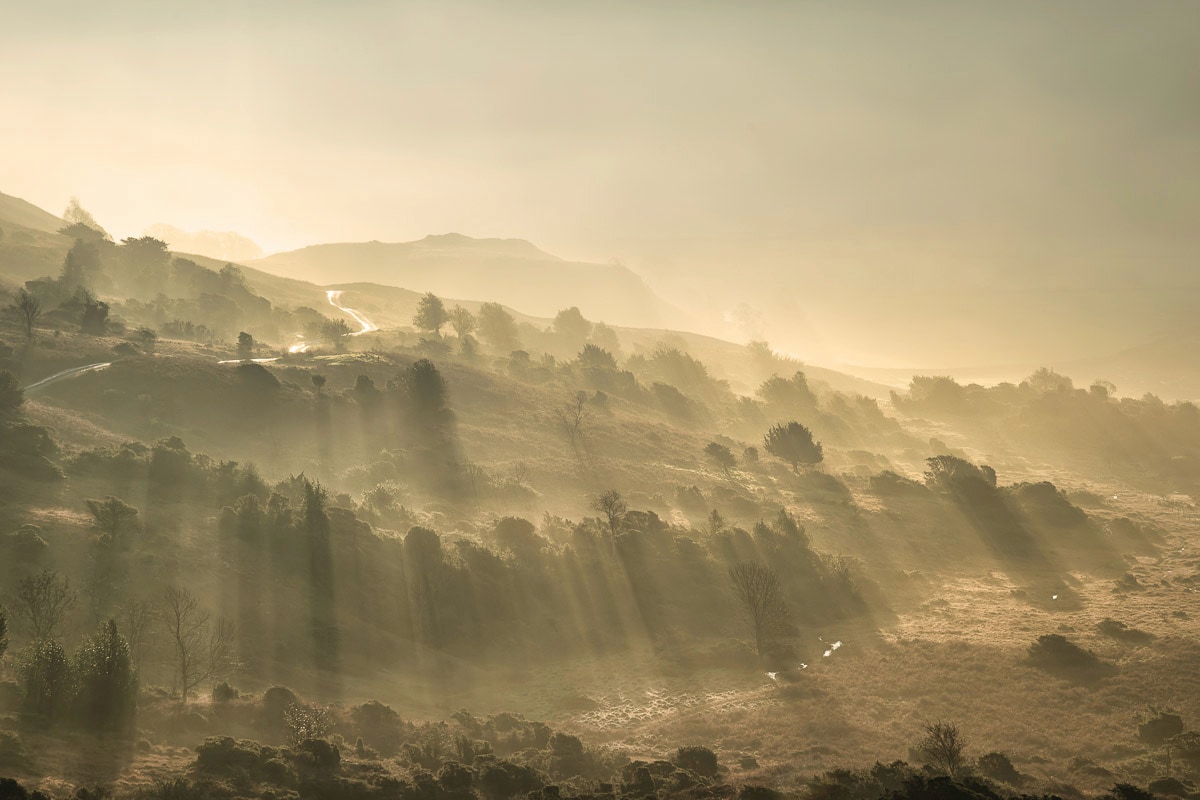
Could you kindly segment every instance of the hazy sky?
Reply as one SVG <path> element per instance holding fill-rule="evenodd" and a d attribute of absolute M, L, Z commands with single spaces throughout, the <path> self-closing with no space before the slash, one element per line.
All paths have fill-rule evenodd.
<path fill-rule="evenodd" d="M 139 234 L 151 223 L 242 232 L 272 251 L 321 241 L 406 240 L 446 231 L 527 238 L 566 257 L 619 258 L 668 276 L 707 263 L 733 264 L 760 276 L 804 272 L 806 281 L 857 270 L 862 283 L 951 269 L 985 276 L 1050 255 L 1123 272 L 1152 254 L 1156 263 L 1194 252 L 1200 191 L 1200 2 L 1099 1 L 793 2 L 383 2 L 110 0 L 105 2 L 6 2 L 0 33 L 0 189 L 59 212 L 72 193 L 117 235 Z"/>
<path fill-rule="evenodd" d="M 606 244 L 639 239 L 725 239 L 938 231 L 1122 232 L 1184 236 L 1200 206 L 1198 4 L 1186 2 L 709 2 L 213 2 L 17 0 L 6 4 L 0 35 L 0 189 L 59 211 L 73 193 L 104 223 L 124 234 L 155 223 L 242 231 L 271 248 L 328 240 L 405 239 L 446 231 L 525 237 L 562 249 L 602 255 Z"/>

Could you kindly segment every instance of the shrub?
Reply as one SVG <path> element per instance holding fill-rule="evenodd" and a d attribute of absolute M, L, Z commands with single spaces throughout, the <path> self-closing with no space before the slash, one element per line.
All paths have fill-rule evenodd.
<path fill-rule="evenodd" d="M 323 739 L 328 735 L 332 725 L 332 719 L 328 709 L 319 706 L 297 703 L 289 707 L 284 715 L 284 721 L 287 731 L 288 741 L 295 746 L 313 739 Z"/>
<path fill-rule="evenodd" d="M 768 787 L 756 785 L 744 785 L 739 789 L 738 796 L 739 800 L 782 800 L 783 796 L 779 791 Z"/>
<path fill-rule="evenodd" d="M 94 636 L 90 637 L 80 646 L 75 655 L 75 669 L 78 685 L 76 702 L 81 723 L 94 730 L 112 730 L 127 731 L 132 728 L 136 713 L 138 681 L 133 665 L 128 644 L 118 631 L 115 621 L 110 619 Z"/>
<path fill-rule="evenodd" d="M 445 791 L 452 795 L 466 796 L 470 794 L 475 775 L 470 768 L 458 762 L 448 761 L 442 767 L 438 774 L 438 782 Z"/>
<path fill-rule="evenodd" d="M 980 757 L 977 762 L 977 767 L 980 773 L 988 778 L 1015 786 L 1023 782 L 1023 778 L 1006 755 L 999 752 L 991 752 Z"/>
<path fill-rule="evenodd" d="M 1138 737 L 1142 742 L 1156 747 L 1162 745 L 1169 739 L 1184 732 L 1184 726 L 1182 718 L 1178 715 L 1162 709 L 1151 707 L 1146 718 L 1138 727 Z"/>
<path fill-rule="evenodd" d="M 532 768 L 501 761 L 485 766 L 479 775 L 479 786 L 488 800 L 503 800 L 541 788 L 542 782 L 537 774 Z"/>
<path fill-rule="evenodd" d="M 403 723 L 398 713 L 388 706 L 374 700 L 351 708 L 351 717 L 359 734 L 365 742 L 385 755 L 393 755 L 398 752 L 403 740 Z"/>
<path fill-rule="evenodd" d="M 1047 671 L 1068 677 L 1083 678 L 1092 678 L 1099 677 L 1112 669 L 1102 661 L 1092 652 L 1080 647 L 1060 634 L 1048 634 L 1040 637 L 1028 650 L 1030 663 Z"/>
<path fill-rule="evenodd" d="M 719 771 L 719 766 L 717 756 L 711 749 L 701 746 L 685 746 L 678 749 L 672 761 L 675 764 L 705 778 L 715 778 Z"/>
<path fill-rule="evenodd" d="M 211 692 L 211 696 L 213 704 L 218 704 L 229 703 L 239 698 L 240 695 L 237 689 L 233 687 L 227 682 L 224 681 L 213 686 Z"/>
<path fill-rule="evenodd" d="M 286 786 L 295 783 L 295 772 L 283 761 L 279 750 L 248 740 L 237 740 L 227 736 L 209 738 L 196 748 L 197 755 L 196 764 L 197 771 L 217 776 L 229 776 L 242 774 L 258 782 L 268 782 L 278 786 Z"/>
<path fill-rule="evenodd" d="M 48 721 L 57 721 L 65 716 L 74 697 L 75 677 L 63 648 L 56 640 L 48 639 L 33 645 L 23 653 L 19 668 L 23 695 L 23 709 L 26 713 L 36 715 Z"/>

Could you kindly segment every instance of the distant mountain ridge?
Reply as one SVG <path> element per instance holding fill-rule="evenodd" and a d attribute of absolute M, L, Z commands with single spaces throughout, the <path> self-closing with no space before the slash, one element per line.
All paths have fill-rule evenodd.
<path fill-rule="evenodd" d="M 638 275 L 622 265 L 570 261 L 543 251 L 524 239 L 474 238 L 456 232 L 400 243 L 371 242 L 319 244 L 249 262 L 253 266 L 275 274 L 322 284 L 364 282 L 396 286 L 453 297 L 486 297 L 537 316 L 550 317 L 563 308 L 577 306 L 589 318 L 621 325 L 660 326 L 678 323 L 679 312 L 654 293 Z"/>

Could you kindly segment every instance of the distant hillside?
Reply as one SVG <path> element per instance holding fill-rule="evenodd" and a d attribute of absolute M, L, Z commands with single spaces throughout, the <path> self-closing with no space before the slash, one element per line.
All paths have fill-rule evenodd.
<path fill-rule="evenodd" d="M 33 205 L 22 199 L 0 193 L 0 226 L 16 225 L 36 231 L 54 233 L 66 225 L 65 221 Z"/>
<path fill-rule="evenodd" d="M 221 260 L 232 262 L 252 260 L 263 257 L 263 250 L 256 242 L 235 232 L 217 231 L 202 231 L 191 233 L 165 223 L 159 223 L 149 227 L 145 233 L 166 242 L 173 251 L 194 253 Z"/>
<path fill-rule="evenodd" d="M 316 245 L 249 263 L 269 272 L 319 283 L 368 282 L 401 287 L 420 292 L 431 291 L 441 296 L 486 298 L 523 309 L 526 313 L 549 317 L 565 307 L 578 306 L 586 317 L 615 324 L 653 326 L 670 324 L 676 313 L 635 274 L 623 266 L 567 261 L 540 250 L 529 242 L 515 239 L 477 239 L 452 233 L 405 243 L 376 242 Z"/>

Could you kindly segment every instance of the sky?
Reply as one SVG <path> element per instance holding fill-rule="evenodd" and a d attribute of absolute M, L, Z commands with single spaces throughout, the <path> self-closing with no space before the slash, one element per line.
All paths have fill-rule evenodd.
<path fill-rule="evenodd" d="M 328 241 L 404 241 L 442 232 L 525 238 L 566 257 L 627 262 L 663 290 L 702 305 L 737 288 L 757 310 L 778 287 L 940 283 L 948 274 L 968 287 L 1031 273 L 1069 287 L 1082 263 L 1101 280 L 1128 281 L 1148 259 L 1170 280 L 1194 254 L 1200 197 L 1200 4 L 1185 2 L 895 0 L 828 2 L 549 2 L 384 2 L 111 0 L 107 3 L 9 0 L 0 31 L 0 189 L 58 213 L 72 194 L 117 235 L 139 234 L 154 223 L 243 233 L 271 252 Z"/>

